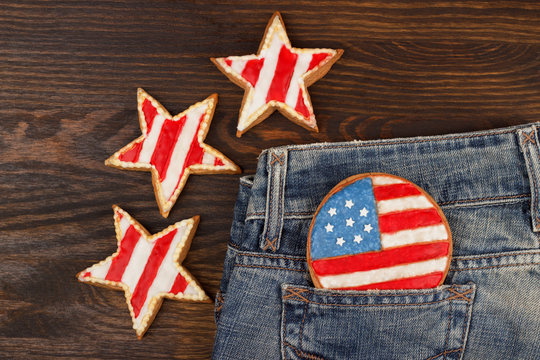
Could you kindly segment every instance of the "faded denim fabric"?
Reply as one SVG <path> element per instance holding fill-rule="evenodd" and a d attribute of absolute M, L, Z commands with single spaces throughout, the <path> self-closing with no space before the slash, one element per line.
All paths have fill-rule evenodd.
<path fill-rule="evenodd" d="M 216 299 L 216 318 L 217 330 L 213 358 L 218 359 L 457 359 L 540 359 L 540 143 L 537 129 L 538 123 L 490 131 L 430 137 L 291 146 L 269 149 L 261 154 L 256 175 L 242 177 L 220 291 Z M 352 175 L 367 172 L 384 172 L 409 179 L 427 191 L 443 209 L 453 234 L 453 259 L 444 285 L 434 289 L 365 291 L 339 291 L 314 288 L 306 265 L 306 241 L 312 216 L 323 197 L 340 181 Z"/>

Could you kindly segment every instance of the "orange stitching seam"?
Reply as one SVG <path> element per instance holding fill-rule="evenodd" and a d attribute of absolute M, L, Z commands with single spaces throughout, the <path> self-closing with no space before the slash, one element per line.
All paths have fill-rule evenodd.
<path fill-rule="evenodd" d="M 333 294 L 328 296 L 335 297 L 390 297 L 395 296 L 393 297 L 402 296 L 416 296 L 433 295 L 439 292 L 441 292 L 441 290 L 434 289 L 436 290 L 431 292 L 417 293 L 394 294 L 386 294 L 382 295 L 372 294 Z M 301 289 L 311 294 L 315 293 L 311 290 L 307 289 Z M 452 286 L 448 288 L 443 290 L 443 291 L 456 288 Z M 294 289 L 298 289 L 300 288 L 296 288 Z"/>
<path fill-rule="evenodd" d="M 283 158 L 285 154 L 286 153 L 282 153 L 279 157 L 274 153 L 272 151 L 273 160 L 271 161 L 271 165 L 273 165 L 276 161 L 279 162 L 283 167 Z"/>
<path fill-rule="evenodd" d="M 277 237 L 272 240 L 271 240 L 267 238 L 265 239 L 266 243 L 264 247 L 263 246 L 263 250 L 265 250 L 269 247 L 271 247 L 272 251 L 274 252 L 276 251 L 276 247 Z"/>
<path fill-rule="evenodd" d="M 528 171 L 531 176 L 532 174 L 533 186 L 534 188 L 535 202 L 536 203 L 532 204 L 532 200 L 531 198 L 531 203 L 532 207 L 531 212 L 535 211 L 534 212 L 536 218 L 538 210 L 538 194 L 536 178 L 533 167 L 530 151 L 528 149 L 526 150 L 525 150 L 528 161 Z M 534 225 L 538 226 L 538 222 Z"/>
<path fill-rule="evenodd" d="M 446 356 L 446 354 L 449 354 L 455 352 L 460 351 L 463 349 L 461 348 L 457 348 L 459 349 L 450 350 L 442 352 L 438 354 L 427 359 L 425 360 L 432 360 L 442 355 Z"/>
<path fill-rule="evenodd" d="M 524 251 L 524 252 L 503 254 L 479 256 L 473 256 L 465 258 L 455 257 L 454 259 L 458 261 L 464 261 L 480 259 L 491 258 L 495 258 L 512 256 L 523 255 L 533 255 L 540 254 L 540 251 Z"/>
<path fill-rule="evenodd" d="M 305 272 L 307 271 L 303 270 L 288 268 L 273 266 L 268 266 L 256 265 L 258 266 L 252 265 L 236 264 L 236 266 L 250 268 L 263 268 L 272 269 L 283 270 L 301 272 Z"/>
<path fill-rule="evenodd" d="M 299 300 L 294 298 L 297 297 L 301 299 L 306 302 L 309 300 L 300 294 L 308 290 L 295 288 L 293 289 L 289 288 L 285 290 L 289 292 L 289 293 L 284 296 L 283 299 L 288 299 Z"/>
<path fill-rule="evenodd" d="M 524 137 L 522 144 L 524 145 L 528 143 L 526 142 L 531 142 L 532 144 L 536 144 L 534 137 L 534 130 L 530 130 L 532 131 L 528 134 L 525 132 L 522 133 Z"/>
<path fill-rule="evenodd" d="M 469 268 L 453 269 L 449 269 L 449 271 L 456 271 L 454 272 L 460 271 L 475 270 L 486 269 L 502 267 L 524 266 L 531 265 L 540 265 L 540 262 L 536 262 L 538 263 L 529 263 L 515 264 L 497 265 L 493 266 L 477 267 Z"/>
<path fill-rule="evenodd" d="M 473 289 L 470 289 L 462 293 L 459 292 L 452 288 L 450 288 L 447 290 L 455 294 L 456 295 L 452 297 L 447 300 L 459 299 L 457 298 L 462 299 L 468 301 L 468 302 L 472 300 L 465 296 L 469 294 L 470 293 L 472 293 Z"/>
<path fill-rule="evenodd" d="M 237 254 L 240 256 L 251 257 L 258 257 L 274 259 L 283 259 L 293 261 L 297 261 L 306 262 L 306 259 L 304 258 L 299 258 L 297 259 L 284 256 L 275 255 L 267 254 L 260 254 L 242 253 Z"/>
<path fill-rule="evenodd" d="M 294 346 L 291 344 L 287 342 L 284 342 L 284 345 L 292 348 L 300 358 L 314 360 L 325 360 L 325 359 L 319 356 L 314 355 L 306 353 L 298 349 Z"/>

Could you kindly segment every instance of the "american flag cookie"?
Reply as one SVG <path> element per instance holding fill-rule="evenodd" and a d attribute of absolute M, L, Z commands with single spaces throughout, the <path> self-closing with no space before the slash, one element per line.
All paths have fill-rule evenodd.
<path fill-rule="evenodd" d="M 167 217 L 185 185 L 190 174 L 236 174 L 241 172 L 240 168 L 220 152 L 203 142 L 207 135 L 217 102 L 217 94 L 213 94 L 206 99 L 191 106 L 183 112 L 173 117 L 163 106 L 142 89 L 138 89 L 138 105 L 139 121 L 142 135 L 119 150 L 105 161 L 106 165 L 122 169 L 151 171 L 154 190 L 157 202 L 162 216 Z"/>
<path fill-rule="evenodd" d="M 326 74 L 334 63 L 341 57 L 343 50 L 339 49 L 307 48 L 296 48 L 292 47 L 286 32 L 280 13 L 276 12 L 269 21 L 257 54 L 241 56 L 231 56 L 211 59 L 224 74 L 234 83 L 245 89 L 245 93 L 240 111 L 237 129 L 238 137 L 268 117 L 276 109 L 292 121 L 309 130 L 318 131 L 316 120 L 307 88 Z"/>
<path fill-rule="evenodd" d="M 316 287 L 332 289 L 350 290 L 434 288 L 442 284 L 448 271 L 452 252 L 452 240 L 449 225 L 441 209 L 432 198 L 422 189 L 404 178 L 382 173 L 369 173 L 352 176 L 342 181 L 328 193 L 319 206 L 312 221 L 308 237 L 307 258 L 311 277 Z"/>
<path fill-rule="evenodd" d="M 185 257 L 188 251 L 199 221 L 198 216 L 178 222 L 157 233 L 152 235 L 125 211 L 113 205 L 116 235 L 118 243 L 118 251 L 104 260 L 84 270 L 77 274 L 77 279 L 82 282 L 124 291 L 126 300 L 137 336 L 140 340 L 149 327 L 160 308 L 164 298 L 197 302 L 212 302 L 191 274 L 180 264 Z"/>

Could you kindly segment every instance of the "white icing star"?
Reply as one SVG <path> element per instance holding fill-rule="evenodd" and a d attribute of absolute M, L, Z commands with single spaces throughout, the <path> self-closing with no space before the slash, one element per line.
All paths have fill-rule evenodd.
<path fill-rule="evenodd" d="M 338 237 L 340 238 L 337 238 L 336 244 L 340 246 L 344 246 L 343 245 L 345 242 L 343 237 Z"/>
<path fill-rule="evenodd" d="M 354 238 L 354 242 L 359 243 L 364 239 L 360 236 L 362 235 L 355 235 Z"/>
<path fill-rule="evenodd" d="M 336 208 L 330 208 L 330 211 L 329 209 L 328 213 L 331 217 L 337 214 Z"/>
<path fill-rule="evenodd" d="M 373 230 L 373 228 L 371 224 L 366 224 L 368 225 L 364 225 L 364 231 L 370 233 L 371 230 Z"/>
<path fill-rule="evenodd" d="M 325 226 L 326 231 L 329 232 L 333 232 L 333 230 L 334 226 L 329 223 Z"/>
<path fill-rule="evenodd" d="M 367 215 L 369 212 L 365 207 L 364 208 L 360 210 L 360 216 L 367 217 Z"/>
<path fill-rule="evenodd" d="M 347 219 L 346 220 L 346 226 L 348 226 L 352 227 L 354 225 L 355 221 L 351 218 Z"/>
<path fill-rule="evenodd" d="M 353 205 L 354 207 L 354 204 L 352 200 L 346 200 L 345 208 L 346 207 L 350 209 L 352 208 Z"/>

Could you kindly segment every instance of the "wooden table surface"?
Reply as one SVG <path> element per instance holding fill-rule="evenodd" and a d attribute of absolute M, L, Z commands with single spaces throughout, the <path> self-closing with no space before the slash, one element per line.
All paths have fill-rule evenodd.
<path fill-rule="evenodd" d="M 76 282 L 75 274 L 116 251 L 111 205 L 119 204 L 153 233 L 177 221 L 198 214 L 202 220 L 184 264 L 213 298 L 218 289 L 238 183 L 238 175 L 192 176 L 167 220 L 160 216 L 153 192 L 150 173 L 125 171 L 103 166 L 106 158 L 140 134 L 137 117 L 136 88 L 143 87 L 175 115 L 216 91 L 221 97 L 206 141 L 240 165 L 246 174 L 253 174 L 259 152 L 264 148 L 288 144 L 415 136 L 488 129 L 540 120 L 540 5 L 535 1 L 398 2 L 394 1 L 284 1 L 252 0 L 248 2 L 220 1 L 0 1 L 0 359 L 118 358 L 143 359 L 209 359 L 215 331 L 212 304 L 195 304 L 167 300 L 142 341 L 135 336 L 123 293 Z M 208 59 L 213 56 L 243 55 L 256 52 L 268 19 L 276 9 L 282 13 L 293 46 L 344 48 L 344 55 L 326 76 L 309 88 L 320 132 L 311 133 L 276 113 L 238 139 L 234 136 L 243 90 L 229 81 Z"/>

